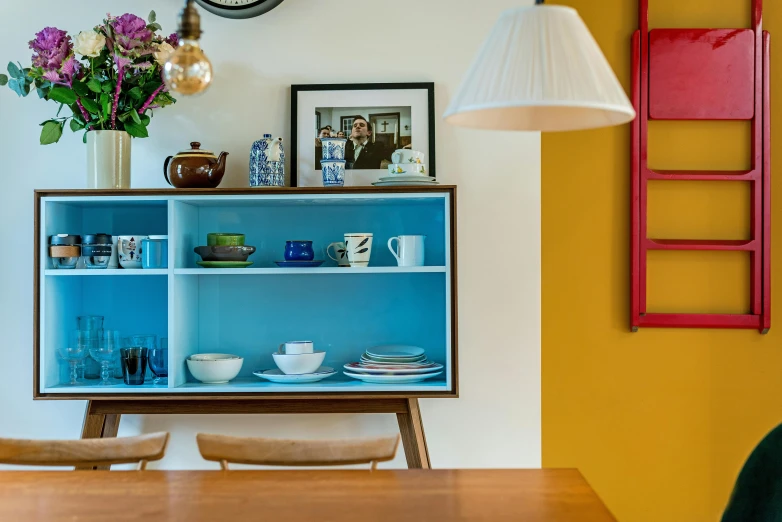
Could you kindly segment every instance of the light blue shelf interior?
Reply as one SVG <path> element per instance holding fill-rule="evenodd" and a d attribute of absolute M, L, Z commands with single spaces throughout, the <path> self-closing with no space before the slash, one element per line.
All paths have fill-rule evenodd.
<path fill-rule="evenodd" d="M 196 353 L 231 353 L 245 358 L 240 377 L 253 378 L 252 371 L 276 368 L 271 355 L 281 342 L 292 340 L 312 340 L 316 348 L 327 352 L 323 365 L 340 370 L 345 363 L 357 361 L 367 348 L 388 344 L 404 344 L 424 347 L 430 359 L 443 364 L 447 363 L 446 342 L 445 273 L 346 274 L 323 277 L 302 277 L 294 275 L 245 277 L 240 275 L 215 276 L 177 275 L 175 286 L 180 295 L 198 296 L 177 307 L 175 323 L 197 325 L 197 329 L 177 330 L 177 347 L 171 354 L 172 364 L 177 365 L 175 386 L 194 381 L 186 369 L 185 358 Z"/>
<path fill-rule="evenodd" d="M 58 348 L 68 342 L 69 332 L 77 328 L 77 315 L 99 315 L 105 317 L 104 328 L 119 330 L 123 336 L 134 334 L 154 334 L 159 338 L 168 336 L 168 279 L 165 274 L 139 278 L 114 276 L 98 277 L 85 276 L 48 278 L 45 288 L 45 305 L 43 316 L 44 373 L 43 382 L 49 387 L 62 383 L 67 377 L 66 364 L 61 362 L 57 354 Z"/>
<path fill-rule="evenodd" d="M 211 232 L 237 232 L 246 234 L 246 244 L 257 247 L 257 252 L 248 259 L 254 262 L 253 268 L 277 267 L 273 262 L 283 260 L 286 240 L 312 240 L 317 259 L 325 260 L 324 266 L 338 266 L 326 255 L 326 248 L 333 242 L 343 241 L 345 233 L 373 233 L 373 245 L 370 266 L 396 266 L 396 261 L 386 245 L 392 236 L 407 235 L 427 235 L 425 247 L 426 266 L 443 266 L 446 260 L 445 225 L 445 207 L 443 198 L 389 200 L 379 203 L 369 200 L 256 201 L 252 204 L 236 205 L 229 202 L 175 202 L 175 214 L 179 220 L 177 224 L 177 250 L 175 266 L 179 268 L 197 268 L 196 261 L 201 259 L 192 251 L 196 247 L 206 244 L 206 235 Z"/>

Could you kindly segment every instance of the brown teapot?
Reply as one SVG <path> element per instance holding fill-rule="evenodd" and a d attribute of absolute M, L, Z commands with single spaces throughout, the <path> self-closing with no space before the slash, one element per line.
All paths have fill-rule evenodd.
<path fill-rule="evenodd" d="M 218 158 L 211 151 L 201 150 L 199 142 L 190 142 L 191 149 L 182 151 L 175 156 L 168 156 L 164 163 L 164 175 L 167 182 L 177 188 L 216 188 L 221 182 L 225 173 L 227 152 L 221 152 Z"/>

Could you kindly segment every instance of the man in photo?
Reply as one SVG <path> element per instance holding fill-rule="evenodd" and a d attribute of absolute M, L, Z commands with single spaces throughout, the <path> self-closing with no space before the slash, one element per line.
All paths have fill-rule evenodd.
<path fill-rule="evenodd" d="M 346 145 L 345 160 L 346 158 L 346 168 L 359 170 L 380 169 L 384 160 L 390 160 L 390 153 L 388 153 L 382 143 L 372 141 L 372 130 L 367 119 L 362 116 L 358 115 L 354 117 L 352 131 L 350 137 Z"/>
<path fill-rule="evenodd" d="M 319 129 L 318 137 L 316 137 L 315 142 L 315 151 L 316 169 L 319 170 L 323 167 L 321 165 L 322 155 L 322 143 L 320 138 L 325 138 L 330 137 L 330 128 L 327 126 Z"/>

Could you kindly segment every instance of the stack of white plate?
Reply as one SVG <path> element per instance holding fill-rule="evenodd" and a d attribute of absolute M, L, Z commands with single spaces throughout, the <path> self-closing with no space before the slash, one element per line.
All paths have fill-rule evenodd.
<path fill-rule="evenodd" d="M 374 384 L 406 384 L 418 382 L 440 375 L 443 371 L 443 365 L 429 361 L 423 348 L 413 346 L 397 345 L 375 347 L 367 350 L 361 357 L 360 361 L 344 365 L 344 372 L 346 376 Z"/>
<path fill-rule="evenodd" d="M 418 186 L 437 185 L 439 184 L 434 177 L 419 175 L 394 175 L 383 177 L 377 182 L 371 183 L 375 186 Z"/>

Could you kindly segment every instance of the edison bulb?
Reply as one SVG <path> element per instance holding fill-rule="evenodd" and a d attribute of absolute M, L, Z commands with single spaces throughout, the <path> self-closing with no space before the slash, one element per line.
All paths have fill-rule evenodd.
<path fill-rule="evenodd" d="M 164 80 L 169 90 L 185 95 L 192 95 L 200 93 L 206 90 L 212 82 L 212 65 L 201 49 L 197 39 L 180 39 L 178 48 L 173 52 L 165 64 L 163 74 Z"/>

